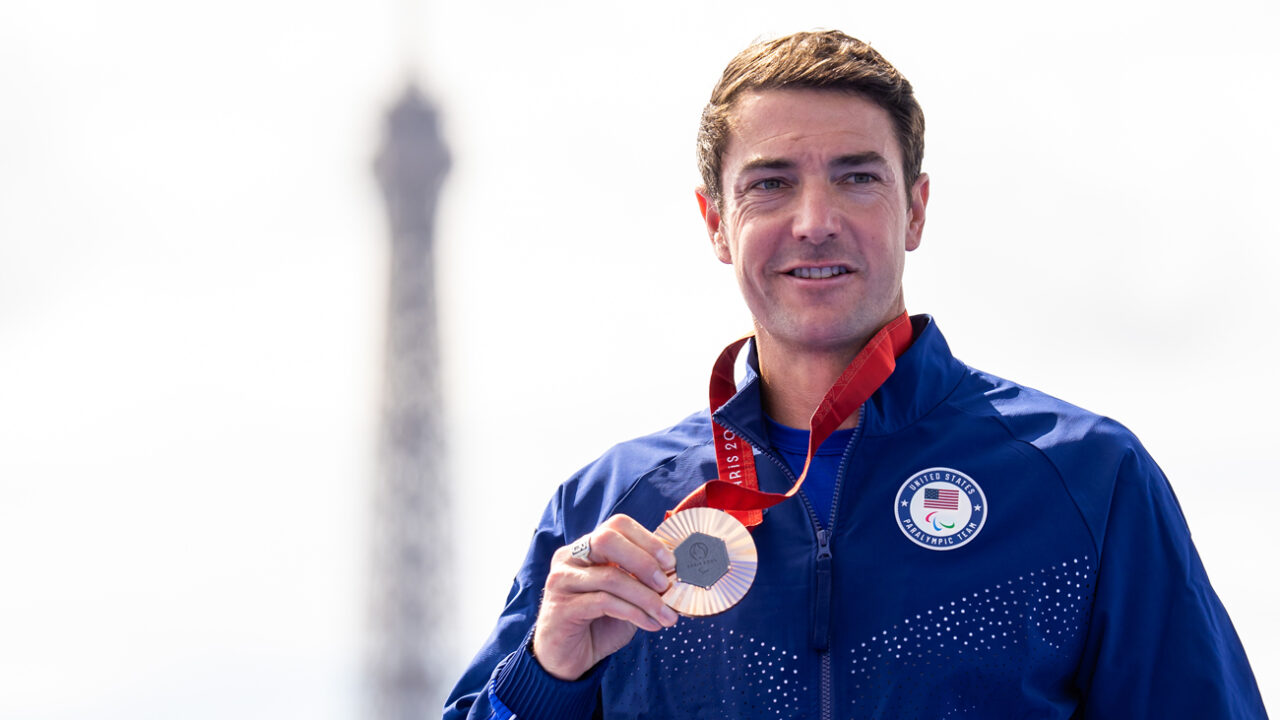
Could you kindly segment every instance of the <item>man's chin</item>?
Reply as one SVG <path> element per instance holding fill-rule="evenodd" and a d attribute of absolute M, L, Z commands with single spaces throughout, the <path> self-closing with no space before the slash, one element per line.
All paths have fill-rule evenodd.
<path fill-rule="evenodd" d="M 861 331 L 856 328 L 810 328 L 802 330 L 768 333 L 767 337 L 781 347 L 793 352 L 816 353 L 845 353 L 858 350 L 876 330 Z"/>
<path fill-rule="evenodd" d="M 762 342 L 773 342 L 793 352 L 820 353 L 836 352 L 841 353 L 856 352 L 877 332 L 901 313 L 900 311 L 889 313 L 882 319 L 851 318 L 847 316 L 835 318 L 795 318 L 766 325 L 756 321 L 757 335 L 762 337 Z"/>

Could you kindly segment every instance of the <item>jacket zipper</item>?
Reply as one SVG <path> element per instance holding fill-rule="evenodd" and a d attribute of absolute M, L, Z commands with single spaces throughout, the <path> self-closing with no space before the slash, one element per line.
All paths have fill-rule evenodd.
<path fill-rule="evenodd" d="M 831 666 L 829 642 L 829 634 L 832 575 L 832 554 L 830 542 L 838 519 L 837 511 L 849 459 L 860 437 L 863 420 L 863 408 L 859 407 L 858 421 L 838 469 L 830 514 L 831 529 L 824 529 L 809 500 L 802 492 L 798 494 L 809 516 L 817 545 L 817 553 L 815 559 L 815 576 L 816 585 L 814 617 L 810 638 L 811 646 L 820 653 L 820 711 L 822 720 L 833 720 L 833 710 Z M 720 420 L 722 425 L 732 430 L 767 457 L 794 483 L 796 478 L 788 465 L 757 445 L 737 427 Z"/>
<path fill-rule="evenodd" d="M 863 407 L 858 409 L 858 420 L 838 468 L 830 512 L 830 529 L 823 529 L 810 503 L 804 498 L 818 541 L 816 564 L 818 579 L 818 590 L 817 601 L 819 606 L 815 621 L 814 636 L 815 647 L 820 646 L 821 679 L 821 719 L 829 720 L 833 719 L 833 696 L 830 645 L 830 624 L 832 581 L 832 554 L 830 542 L 837 524 L 840 495 L 846 478 L 848 461 L 860 439 L 863 422 Z"/>
<path fill-rule="evenodd" d="M 816 560 L 816 606 L 811 638 L 811 645 L 820 652 L 820 703 L 822 720 L 832 720 L 832 686 L 829 637 L 829 626 L 832 576 L 831 571 L 831 551 L 830 544 L 831 534 L 829 530 L 819 528 L 817 532 L 819 545 Z"/>

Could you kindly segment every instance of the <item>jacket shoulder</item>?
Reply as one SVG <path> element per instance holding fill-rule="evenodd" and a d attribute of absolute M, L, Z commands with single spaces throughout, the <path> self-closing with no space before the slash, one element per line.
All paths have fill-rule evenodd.
<path fill-rule="evenodd" d="M 953 406 L 966 414 L 987 417 L 1000 424 L 1012 439 L 1043 458 L 1052 467 L 1079 508 L 1097 543 L 1101 546 L 1117 482 L 1168 483 L 1135 434 L 1117 421 L 1090 411 L 1038 390 L 968 367 L 968 373 L 953 396 Z"/>
<path fill-rule="evenodd" d="M 991 416 L 1001 421 L 1015 438 L 1046 451 L 1059 447 L 1087 443 L 1092 450 L 1099 451 L 1110 449 L 1124 451 L 1141 446 L 1135 435 L 1120 423 L 1033 388 L 968 367 L 968 372 L 955 400 L 960 409 L 968 413 Z"/>

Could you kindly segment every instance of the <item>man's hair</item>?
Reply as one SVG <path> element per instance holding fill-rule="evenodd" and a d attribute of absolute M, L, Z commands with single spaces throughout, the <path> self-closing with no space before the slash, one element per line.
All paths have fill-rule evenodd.
<path fill-rule="evenodd" d="M 741 95 L 755 91 L 778 89 L 816 89 L 856 93 L 884 109 L 892 120 L 901 153 L 907 196 L 920 174 L 924 147 L 924 116 L 908 80 L 881 55 L 867 44 L 837 30 L 795 33 L 781 38 L 758 42 L 739 53 L 727 66 L 702 114 L 697 145 L 698 163 L 708 197 L 716 207 L 720 208 L 723 191 L 721 184 L 722 160 L 730 135 L 734 102 Z"/>

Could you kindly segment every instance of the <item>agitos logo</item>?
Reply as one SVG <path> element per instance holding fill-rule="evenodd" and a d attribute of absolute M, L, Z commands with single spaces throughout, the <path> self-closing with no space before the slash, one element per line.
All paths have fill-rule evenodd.
<path fill-rule="evenodd" d="M 903 482 L 895 500 L 895 518 L 904 535 L 917 545 L 933 550 L 951 550 L 967 544 L 981 531 L 987 517 L 987 505 L 985 496 L 979 485 L 965 473 L 949 468 L 936 467 L 918 472 Z"/>

